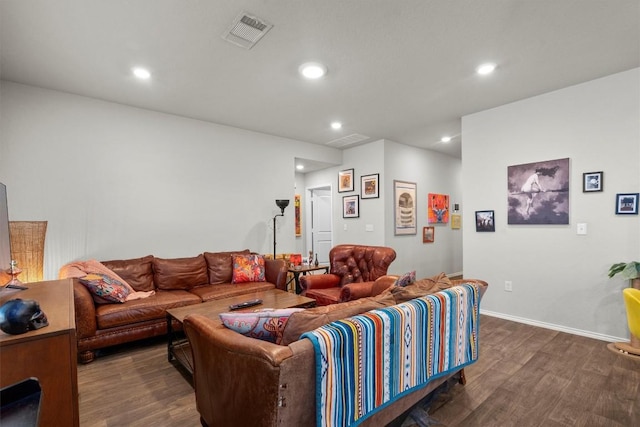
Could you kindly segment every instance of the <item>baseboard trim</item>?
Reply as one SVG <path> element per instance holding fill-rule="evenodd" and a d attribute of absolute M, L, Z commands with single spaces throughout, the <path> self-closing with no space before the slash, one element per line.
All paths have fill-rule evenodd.
<path fill-rule="evenodd" d="M 567 333 L 586 337 L 608 342 L 628 341 L 628 338 L 624 338 L 611 336 L 592 332 L 553 324 L 534 320 L 481 309 L 480 310 L 480 314 L 516 322 L 558 331 Z"/>
<path fill-rule="evenodd" d="M 453 277 L 463 277 L 463 273 L 461 270 L 460 272 L 456 272 L 447 274 L 445 275 L 450 278 Z"/>

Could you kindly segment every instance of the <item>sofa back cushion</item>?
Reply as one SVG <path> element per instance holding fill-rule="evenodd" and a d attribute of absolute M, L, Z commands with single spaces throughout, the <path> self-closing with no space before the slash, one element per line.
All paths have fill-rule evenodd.
<path fill-rule="evenodd" d="M 196 286 L 208 284 L 207 265 L 203 253 L 195 257 L 166 259 L 158 258 L 153 259 L 154 280 L 155 284 L 158 289 L 167 290 L 183 289 L 184 290 L 190 289 Z"/>
<path fill-rule="evenodd" d="M 340 286 L 350 283 L 374 281 L 378 278 L 386 274 L 389 266 L 396 259 L 396 253 L 394 249 L 388 247 L 356 245 L 337 245 L 331 249 L 329 255 L 331 268 L 330 273 L 338 275 L 341 279 Z"/>
<path fill-rule="evenodd" d="M 210 253 L 212 252 L 205 252 L 204 256 L 207 265 L 208 283 L 212 284 L 232 283 L 233 264 L 232 255 L 245 255 L 250 254 L 249 248 L 242 251 L 220 252 Z"/>
<path fill-rule="evenodd" d="M 396 304 L 398 304 L 417 298 L 432 294 L 439 291 L 452 287 L 452 283 L 445 273 L 439 273 L 441 274 L 431 277 L 417 280 L 405 286 L 391 286 L 388 290 L 395 300 Z"/>
<path fill-rule="evenodd" d="M 152 291 L 155 289 L 152 263 L 153 259 L 152 254 L 144 257 L 124 260 L 118 260 L 102 261 L 102 264 L 126 281 L 135 291 L 144 292 Z"/>
<path fill-rule="evenodd" d="M 287 345 L 298 340 L 302 334 L 334 321 L 366 312 L 372 310 L 396 304 L 388 292 L 384 292 L 380 295 L 375 297 L 368 297 L 342 303 L 316 307 L 291 314 L 284 330 L 281 345 Z"/>

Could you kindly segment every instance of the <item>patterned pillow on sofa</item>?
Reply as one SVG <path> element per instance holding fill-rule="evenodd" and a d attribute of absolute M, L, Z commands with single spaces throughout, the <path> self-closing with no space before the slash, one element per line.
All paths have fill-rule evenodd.
<path fill-rule="evenodd" d="M 126 299 L 130 292 L 128 288 L 119 281 L 102 274 L 90 274 L 78 279 L 90 292 L 95 302 L 99 304 L 110 303 L 122 303 L 126 301 Z"/>
<path fill-rule="evenodd" d="M 232 283 L 261 282 L 266 282 L 265 271 L 265 261 L 263 256 L 259 255 L 255 255 L 233 255 L 233 264 Z"/>
<path fill-rule="evenodd" d="M 271 342 L 277 344 L 281 343 L 284 330 L 290 315 L 296 312 L 304 310 L 303 308 L 289 308 L 287 309 L 266 309 L 250 312 L 233 312 L 221 313 L 219 316 L 223 324 L 227 327 L 245 336 Z"/>
<path fill-rule="evenodd" d="M 405 273 L 396 280 L 395 285 L 397 286 L 404 287 L 416 281 L 416 270 Z"/>

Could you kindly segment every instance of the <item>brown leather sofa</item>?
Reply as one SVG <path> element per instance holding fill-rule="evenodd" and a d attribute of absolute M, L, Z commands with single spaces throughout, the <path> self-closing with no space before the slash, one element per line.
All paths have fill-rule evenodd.
<path fill-rule="evenodd" d="M 388 267 L 396 259 L 396 252 L 390 247 L 343 244 L 331 248 L 329 255 L 330 269 L 329 274 L 319 275 L 305 275 L 300 277 L 300 283 L 302 290 L 302 295 L 315 299 L 317 305 L 325 305 L 348 301 L 358 298 L 362 295 L 371 295 L 371 288 L 377 279 L 387 274 Z"/>
<path fill-rule="evenodd" d="M 141 258 L 122 260 L 101 261 L 102 263 L 131 285 L 137 291 L 155 291 L 154 295 L 146 298 L 132 300 L 116 304 L 96 304 L 92 296 L 84 285 L 74 279 L 74 298 L 78 355 L 80 362 L 87 363 L 95 359 L 95 351 L 102 348 L 146 338 L 167 334 L 166 311 L 167 309 L 276 288 L 286 291 L 287 267 L 283 260 L 265 260 L 265 274 L 266 282 L 256 282 L 232 284 L 232 254 L 249 254 L 250 250 L 226 252 L 206 252 L 195 257 L 167 259 L 158 258 L 151 255 Z M 180 325 L 176 323 L 172 327 L 180 329 Z M 59 277 L 64 278 L 64 268 Z"/>
<path fill-rule="evenodd" d="M 194 381 L 197 409 L 201 416 L 202 425 L 211 427 L 235 425 L 268 426 L 316 426 L 316 363 L 313 345 L 308 338 L 299 339 L 301 333 L 327 323 L 396 303 L 389 291 L 374 297 L 368 297 L 343 303 L 317 307 L 293 314 L 285 327 L 282 345 L 247 337 L 223 326 L 221 322 L 195 314 L 187 316 L 184 320 L 184 329 L 191 344 L 194 361 Z M 362 422 L 361 426 L 381 426 L 386 425 L 404 413 L 442 383 L 455 375 L 460 376 L 460 382 L 465 381 L 462 369 L 432 380 L 423 388 L 407 394 L 376 412 Z M 487 290 L 487 283 L 479 280 L 457 280 L 449 282 L 453 285 L 472 281 L 477 283 L 481 296 Z M 306 317 L 307 328 L 296 327 L 290 332 L 294 316 Z M 378 280 L 389 282 L 386 277 Z M 432 289 L 439 288 L 437 282 Z"/>

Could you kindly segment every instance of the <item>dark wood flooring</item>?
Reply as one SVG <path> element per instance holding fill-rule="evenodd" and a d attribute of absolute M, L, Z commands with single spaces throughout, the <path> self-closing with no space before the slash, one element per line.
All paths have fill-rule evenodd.
<path fill-rule="evenodd" d="M 465 386 L 456 384 L 441 392 L 428 403 L 420 405 L 413 414 L 418 420 L 422 415 L 423 425 L 453 426 L 542 426 L 546 427 L 565 426 L 640 426 L 640 362 L 608 351 L 605 342 L 481 315 L 480 354 L 479 361 L 465 369 L 467 381 Z M 81 427 L 144 426 L 168 426 L 184 427 L 200 425 L 192 387 L 185 374 L 166 360 L 166 343 L 160 339 L 111 349 L 89 364 L 78 366 L 80 421 Z M 421 425 L 411 415 L 397 421 L 404 427 Z"/>

